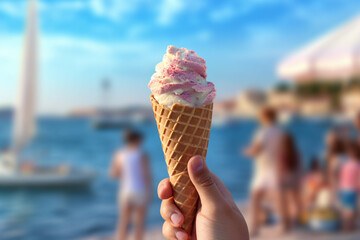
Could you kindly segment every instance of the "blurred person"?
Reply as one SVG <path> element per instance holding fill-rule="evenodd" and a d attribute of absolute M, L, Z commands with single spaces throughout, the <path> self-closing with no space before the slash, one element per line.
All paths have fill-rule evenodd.
<path fill-rule="evenodd" d="M 347 231 L 355 229 L 356 217 L 356 213 L 358 202 L 358 193 L 360 181 L 360 153 L 358 145 L 355 141 L 348 141 L 346 144 L 346 151 L 348 155 L 347 161 L 343 163 L 340 170 L 339 179 L 339 197 L 341 206 L 343 229 Z"/>
<path fill-rule="evenodd" d="M 255 165 L 251 188 L 250 207 L 251 216 L 250 231 L 250 235 L 256 235 L 260 226 L 259 217 L 262 204 L 266 196 L 275 197 L 279 189 L 278 174 L 278 168 L 277 168 L 280 155 L 280 148 L 283 132 L 276 122 L 276 112 L 272 108 L 266 107 L 259 112 L 258 118 L 260 125 L 260 127 L 255 134 L 254 139 L 251 145 L 245 149 L 244 153 L 245 155 L 254 159 Z M 280 211 L 278 204 L 275 208 L 273 203 L 272 206 L 278 211 Z"/>
<path fill-rule="evenodd" d="M 339 229 L 340 224 L 340 220 L 338 212 L 334 207 L 332 199 L 332 194 L 328 185 L 325 184 L 321 187 L 316 196 L 316 199 L 312 208 L 309 212 L 308 226 L 313 230 L 323 232 L 333 232 Z"/>
<path fill-rule="evenodd" d="M 332 199 L 336 202 L 337 196 L 338 180 L 339 170 L 342 163 L 347 160 L 346 154 L 344 150 L 344 138 L 341 137 L 336 130 L 332 129 L 326 136 L 325 142 L 326 142 L 325 158 L 326 162 L 326 177 L 329 184 L 332 195 Z"/>
<path fill-rule="evenodd" d="M 11 152 L 9 147 L 7 146 L 3 146 L 5 147 L 2 147 L 1 151 L 1 155 L 10 154 Z"/>
<path fill-rule="evenodd" d="M 339 138 L 342 139 L 349 139 L 354 137 L 354 132 L 352 126 L 349 124 L 340 124 L 340 125 L 336 127 L 336 131 L 337 133 Z"/>
<path fill-rule="evenodd" d="M 356 137 L 358 145 L 360 146 L 360 110 L 354 119 L 353 124 L 356 130 L 356 135 L 357 135 Z"/>
<path fill-rule="evenodd" d="M 113 178 L 122 180 L 122 185 L 119 194 L 119 201 L 120 217 L 116 233 L 116 240 L 123 240 L 127 238 L 128 234 L 128 229 L 132 215 L 134 215 L 135 235 L 135 240 L 142 240 L 145 226 L 144 226 L 147 210 L 151 195 L 151 188 L 152 178 L 148 158 L 141 148 L 143 138 L 141 134 L 134 131 L 130 130 L 125 132 L 124 137 L 125 147 L 117 151 L 114 156 L 110 170 L 110 176 Z"/>
<path fill-rule="evenodd" d="M 23 162 L 22 162 L 19 167 L 19 171 L 23 174 L 33 174 L 39 171 L 37 171 L 38 169 L 34 163 L 33 161 L 28 160 Z"/>
<path fill-rule="evenodd" d="M 280 187 L 279 190 L 278 198 L 280 210 L 282 230 L 287 232 L 291 227 L 292 223 L 295 223 L 300 220 L 300 216 L 302 212 L 302 207 L 300 187 L 301 175 L 301 167 L 300 156 L 298 151 L 294 140 L 291 134 L 285 133 L 282 138 L 281 143 L 280 152 L 280 156 L 278 164 L 279 180 Z"/>
<path fill-rule="evenodd" d="M 15 157 L 7 146 L 6 146 L 1 149 L 0 158 L 0 174 L 10 174 L 14 172 L 16 168 L 16 166 Z"/>
<path fill-rule="evenodd" d="M 162 201 L 160 213 L 162 217 L 165 221 L 163 225 L 163 234 L 166 239 L 171 239 L 184 240 L 188 239 L 199 240 L 248 240 L 249 236 L 246 223 L 240 211 L 234 201 L 230 192 L 219 178 L 209 170 L 204 159 L 200 156 L 194 156 L 189 160 L 188 169 L 190 178 L 196 189 L 199 194 L 199 202 L 197 215 L 195 219 L 192 236 L 188 236 L 180 227 L 184 221 L 184 217 L 174 203 L 172 190 L 169 179 L 165 179 L 159 183 L 158 190 L 159 197 Z"/>
<path fill-rule="evenodd" d="M 333 195 L 332 190 L 327 177 L 326 176 L 326 171 L 322 169 L 318 159 L 313 158 L 311 164 L 309 173 L 306 176 L 304 180 L 304 206 L 306 206 L 306 215 L 303 216 L 303 221 L 308 223 L 310 229 L 318 231 L 334 231 L 338 229 L 339 223 L 339 219 L 338 214 L 334 205 Z"/>
<path fill-rule="evenodd" d="M 309 169 L 305 176 L 303 183 L 303 201 L 304 201 L 303 205 L 306 210 L 309 210 L 313 208 L 316 199 L 318 194 L 321 189 L 325 184 L 325 175 L 317 158 L 313 157 L 311 161 Z"/>
<path fill-rule="evenodd" d="M 16 164 L 16 155 L 10 148 L 6 146 L 1 149 L 0 158 L 0 173 L 3 174 L 12 174 L 17 170 L 22 173 L 25 174 L 32 174 L 36 172 L 37 168 L 33 161 L 31 159 L 27 160 L 23 160 L 20 164 Z"/>

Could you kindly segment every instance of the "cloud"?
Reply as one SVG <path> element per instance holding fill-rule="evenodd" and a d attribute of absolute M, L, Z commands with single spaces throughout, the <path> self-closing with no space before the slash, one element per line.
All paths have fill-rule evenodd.
<path fill-rule="evenodd" d="M 202 0 L 195 0 L 197 1 L 191 0 L 162 0 L 157 10 L 157 23 L 161 25 L 166 26 L 173 24 L 175 21 L 180 15 L 185 13 L 190 15 L 195 13 L 199 13 L 199 11 L 203 9 L 206 5 L 206 1 Z"/>
<path fill-rule="evenodd" d="M 23 17 L 25 14 L 25 2 L 23 1 L 16 1 L 16 3 L 13 1 L 2 1 L 4 2 L 0 2 L 0 12 L 2 12 L 9 16 L 18 18 L 19 17 Z"/>
<path fill-rule="evenodd" d="M 96 15 L 105 15 L 106 10 L 104 5 L 102 1 L 100 0 L 91 0 L 90 3 L 91 8 Z"/>
<path fill-rule="evenodd" d="M 42 112 L 55 112 L 63 113 L 78 106 L 97 106 L 98 100 L 96 97 L 98 93 L 99 80 L 105 76 L 111 78 L 114 82 L 114 88 L 119 87 L 116 91 L 123 92 L 112 97 L 113 103 L 119 105 L 130 104 L 140 99 L 134 92 L 141 92 L 141 94 L 147 93 L 146 83 L 147 83 L 157 59 L 156 49 L 151 43 L 144 41 L 100 41 L 66 35 L 47 35 L 42 38 L 42 83 L 42 94 L 40 103 Z"/>
<path fill-rule="evenodd" d="M 89 6 L 88 2 L 78 0 L 68 1 L 56 1 L 50 2 L 40 1 L 38 0 L 37 3 L 39 10 L 43 12 L 48 11 L 77 11 L 89 8 Z M 4 0 L 0 2 L 0 11 L 8 16 L 15 17 L 24 17 L 26 12 L 26 9 L 28 1 L 23 0 L 9 1 Z"/>
<path fill-rule="evenodd" d="M 325 5 L 322 1 L 310 1 L 305 4 L 304 5 L 301 1 L 297 2 L 287 2 L 289 10 L 289 18 L 297 19 L 302 22 L 307 24 L 313 28 L 317 27 L 326 29 L 334 26 L 334 23 L 338 25 L 347 21 L 359 14 L 359 9 L 355 7 L 353 1 L 346 1 L 328 0 Z M 318 16 L 315 18 L 312 16 Z"/>
<path fill-rule="evenodd" d="M 126 16 L 135 12 L 141 5 L 142 4 L 146 3 L 146 1 L 144 0 L 94 0 L 90 0 L 89 4 L 91 9 L 95 15 L 102 17 L 104 17 L 115 21 L 119 21 L 121 20 Z"/>
<path fill-rule="evenodd" d="M 286 4 L 290 1 L 286 0 L 253 0 L 249 1 L 235 1 L 227 3 L 222 6 L 215 8 L 209 14 L 209 18 L 214 22 L 221 22 L 229 20 L 237 16 L 242 16 L 254 11 L 258 8 L 275 4 Z"/>
<path fill-rule="evenodd" d="M 74 12 L 86 10 L 89 11 L 96 16 L 109 19 L 113 21 L 117 21 L 124 20 L 124 18 L 136 12 L 141 7 L 145 4 L 149 2 L 149 0 L 81 0 L 77 0 L 65 1 L 61 0 L 53 1 L 38 1 L 39 9 L 43 12 L 47 12 L 52 15 L 55 12 L 71 11 Z M 27 1 L 23 0 L 10 1 L 8 0 L 0 0 L 0 12 L 12 17 L 20 17 L 24 16 Z"/>
<path fill-rule="evenodd" d="M 170 25 L 174 20 L 177 16 L 177 15 L 183 11 L 185 7 L 185 5 L 184 1 L 180 0 L 163 0 L 162 4 L 160 6 L 158 14 L 158 23 L 161 25 Z"/>
<path fill-rule="evenodd" d="M 150 43 L 145 41 L 102 41 L 68 35 L 62 35 L 58 34 L 54 35 L 47 34 L 41 36 L 39 47 L 39 112 L 44 113 L 65 113 L 69 110 L 77 106 L 97 106 L 97 99 L 98 82 L 103 76 L 108 76 L 113 79 L 116 85 L 122 88 L 131 88 L 130 90 L 121 94 L 114 96 L 114 103 L 120 104 L 129 104 L 133 101 L 140 101 L 131 95 L 141 87 L 142 93 L 147 93 L 146 83 L 153 70 L 155 64 L 159 57 L 159 50 Z M 0 69 L 0 89 L 8 89 L 0 97 L 0 104 L 11 104 L 14 102 L 17 82 L 21 64 L 21 59 L 23 36 L 22 34 L 8 34 L 4 37 L 0 38 L 0 46 L 6 46 L 6 48 L 0 48 L 0 61 L 3 65 Z M 133 83 L 129 87 L 129 81 Z M 115 81 L 120 79 L 124 81 Z M 139 81 L 140 78 L 143 82 Z"/>
<path fill-rule="evenodd" d="M 193 0 L 161 0 L 158 2 L 147 0 L 89 0 L 89 5 L 92 12 L 96 15 L 100 17 L 104 17 L 114 21 L 120 21 L 133 14 L 139 13 L 141 8 L 147 8 L 151 13 L 155 15 L 156 22 L 160 25 L 164 25 L 165 26 L 173 24 L 177 17 L 181 14 L 185 12 L 192 13 L 197 12 L 205 6 L 205 1 L 203 0 L 191 1 Z"/>
<path fill-rule="evenodd" d="M 121 41 L 111 42 L 91 40 L 92 39 L 63 35 L 48 35 L 42 37 L 43 48 L 42 52 L 45 54 L 43 56 L 45 61 L 53 60 L 70 61 L 72 60 L 72 58 L 82 59 L 82 62 L 88 62 L 93 60 L 98 61 L 96 55 L 105 57 L 102 59 L 109 59 L 112 61 L 111 57 L 121 55 L 132 54 L 137 55 L 147 51 L 151 49 L 151 45 L 147 42 L 131 41 Z M 64 53 L 69 53 L 69 59 L 64 59 Z M 91 55 L 91 59 L 87 58 Z M 115 62 L 118 62 L 122 59 L 120 59 Z"/>
<path fill-rule="evenodd" d="M 75 0 L 67 1 L 63 0 L 51 1 L 38 1 L 40 11 L 48 16 L 54 17 L 59 15 L 63 17 L 67 13 L 76 13 L 80 11 L 87 11 L 95 16 L 117 22 L 124 22 L 129 20 L 133 20 L 132 17 L 136 17 L 143 14 L 143 12 L 150 14 L 152 19 L 151 23 L 167 26 L 173 24 L 180 15 L 184 13 L 192 17 L 207 5 L 205 0 L 160 0 L 157 2 L 154 0 Z M 11 0 L 0 0 L 0 11 L 7 15 L 15 17 L 24 16 L 26 4 L 26 0 L 9 1 Z"/>
<path fill-rule="evenodd" d="M 53 6 L 51 7 L 53 7 L 60 10 L 72 10 L 74 11 L 86 9 L 88 6 L 87 2 L 81 1 L 71 0 L 73 1 L 63 1 L 55 2 Z"/>

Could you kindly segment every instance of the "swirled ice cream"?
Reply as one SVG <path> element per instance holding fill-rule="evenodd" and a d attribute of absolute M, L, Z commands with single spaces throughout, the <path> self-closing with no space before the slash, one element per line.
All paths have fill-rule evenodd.
<path fill-rule="evenodd" d="M 156 71 L 153 75 L 149 84 L 149 87 L 158 103 L 166 106 L 170 108 L 176 103 L 186 105 L 192 107 L 200 107 L 212 103 L 216 95 L 216 92 L 214 84 L 206 81 L 207 74 L 206 73 L 206 61 L 197 55 L 194 51 L 183 48 L 178 48 L 174 46 L 168 46 L 167 51 L 163 58 L 163 61 L 158 64 L 155 69 Z"/>

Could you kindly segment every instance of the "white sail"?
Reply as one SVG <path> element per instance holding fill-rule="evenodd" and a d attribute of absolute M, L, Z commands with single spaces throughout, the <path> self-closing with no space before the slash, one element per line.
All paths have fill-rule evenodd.
<path fill-rule="evenodd" d="M 23 48 L 23 56 L 19 79 L 17 101 L 15 111 L 15 117 L 13 133 L 13 144 L 12 149 L 15 154 L 18 154 L 24 146 L 28 143 L 35 133 L 35 112 L 36 98 L 37 76 L 37 34 L 38 30 L 37 21 L 37 5 L 36 0 L 29 0 L 27 13 L 26 30 Z"/>

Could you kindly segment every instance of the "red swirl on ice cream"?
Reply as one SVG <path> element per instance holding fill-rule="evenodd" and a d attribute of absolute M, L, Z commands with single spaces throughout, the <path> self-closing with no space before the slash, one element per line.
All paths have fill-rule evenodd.
<path fill-rule="evenodd" d="M 163 61 L 156 66 L 156 71 L 153 75 L 149 84 L 149 86 L 156 100 L 161 104 L 170 108 L 173 104 L 177 103 L 194 107 L 200 107 L 211 103 L 216 96 L 216 92 L 214 84 L 206 81 L 207 74 L 206 73 L 206 61 L 197 55 L 194 51 L 183 48 L 178 48 L 174 46 L 168 46 L 167 51 L 163 58 Z"/>

